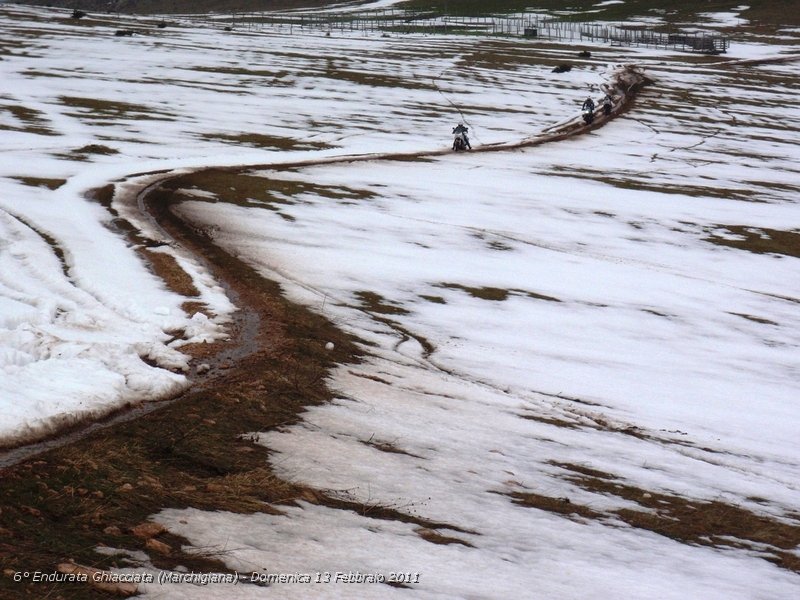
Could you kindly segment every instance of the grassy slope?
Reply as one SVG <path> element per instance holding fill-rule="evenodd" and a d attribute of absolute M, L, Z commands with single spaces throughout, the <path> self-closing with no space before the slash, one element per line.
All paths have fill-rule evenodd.
<path fill-rule="evenodd" d="M 244 11 L 262 11 L 279 10 L 291 8 L 320 7 L 336 3 L 329 0 L 118 0 L 110 2 L 106 0 L 16 0 L 20 4 L 26 4 L 59 7 L 72 9 L 76 8 L 86 11 L 132 13 L 141 14 L 190 13 Z"/>
<path fill-rule="evenodd" d="M 692 22 L 698 13 L 728 11 L 742 3 L 735 0 L 678 1 L 666 3 L 660 0 L 627 0 L 621 4 L 613 4 L 597 8 L 598 0 L 502 0 L 408 0 L 397 5 L 402 8 L 438 11 L 456 15 L 475 15 L 508 12 L 515 12 L 531 9 L 583 11 L 594 10 L 588 15 L 578 15 L 573 18 L 617 21 L 641 15 L 661 16 L 667 23 Z M 81 9 L 87 11 L 150 14 L 281 10 L 291 8 L 313 8 L 342 3 L 329 0 L 118 0 L 111 2 L 104 0 L 17 0 L 18 3 Z M 797 0 L 753 0 L 748 2 L 749 8 L 740 14 L 754 25 L 780 26 L 800 26 L 800 13 Z M 369 0 L 353 0 L 352 5 L 356 8 Z"/>
<path fill-rule="evenodd" d="M 800 23 L 800 12 L 797 0 L 754 0 L 744 3 L 733 0 L 714 0 L 665 2 L 661 0 L 625 0 L 624 4 L 614 4 L 601 7 L 591 14 L 591 18 L 605 20 L 622 20 L 635 15 L 658 14 L 652 11 L 665 11 L 664 18 L 668 21 L 691 21 L 697 13 L 729 11 L 733 8 L 745 3 L 751 7 L 741 13 L 743 18 L 762 24 L 784 25 L 795 25 Z M 561 0 L 410 0 L 402 5 L 407 8 L 445 10 L 451 14 L 484 14 L 494 12 L 511 12 L 535 9 L 581 11 L 594 9 L 599 0 L 572 0 L 568 2 Z M 584 19 L 584 15 L 575 18 Z"/>

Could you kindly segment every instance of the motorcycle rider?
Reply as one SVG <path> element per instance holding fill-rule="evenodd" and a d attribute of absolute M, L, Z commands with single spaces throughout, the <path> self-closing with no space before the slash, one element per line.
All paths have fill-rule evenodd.
<path fill-rule="evenodd" d="M 471 150 L 471 145 L 468 138 L 467 134 L 469 129 L 462 124 L 464 123 L 460 123 L 453 129 L 452 133 L 457 136 L 461 136 L 467 148 Z"/>
<path fill-rule="evenodd" d="M 602 103 L 603 111 L 606 116 L 610 115 L 612 111 L 613 103 L 611 98 L 609 94 L 606 94 L 603 99 Z"/>
<path fill-rule="evenodd" d="M 584 121 L 587 125 L 592 123 L 594 118 L 594 114 L 595 106 L 594 102 L 589 96 L 584 102 L 582 106 L 582 112 Z"/>

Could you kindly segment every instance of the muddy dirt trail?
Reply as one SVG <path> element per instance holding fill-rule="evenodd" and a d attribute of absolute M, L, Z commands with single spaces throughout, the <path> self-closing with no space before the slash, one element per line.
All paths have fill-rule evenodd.
<path fill-rule="evenodd" d="M 332 400 L 325 381 L 333 365 L 357 362 L 364 346 L 319 314 L 286 300 L 279 285 L 263 278 L 253 268 L 214 245 L 204 233 L 178 218 L 172 208 L 187 198 L 176 192 L 204 169 L 189 173 L 158 173 L 132 178 L 136 186 L 111 186 L 94 192 L 94 198 L 109 208 L 121 233 L 148 258 L 145 249 L 165 243 L 145 236 L 119 214 L 114 206 L 135 209 L 165 238 L 204 265 L 238 307 L 227 342 L 184 347 L 194 362 L 190 389 L 174 399 L 119 411 L 112 417 L 0 455 L 0 558 L 5 570 L 0 582 L 0 598 L 38 597 L 103 598 L 107 593 L 79 583 L 14 581 L 14 574 L 38 570 L 49 573 L 66 560 L 101 569 L 124 566 L 119 557 L 96 553 L 99 545 L 147 552 L 154 566 L 170 570 L 180 565 L 199 571 L 227 571 L 216 557 L 184 553 L 179 549 L 187 542 L 165 531 L 143 534 L 138 526 L 165 507 L 256 512 L 302 500 L 358 511 L 367 510 L 324 491 L 295 485 L 277 478 L 268 468 L 268 449 L 254 443 L 250 434 L 296 423 L 305 407 Z M 633 68 L 622 70 L 613 85 L 617 100 L 611 116 L 600 114 L 590 128 L 577 119 L 519 142 L 480 147 L 474 153 L 505 151 L 553 142 L 597 128 L 628 109 L 631 99 L 647 80 Z M 382 160 L 406 160 L 449 154 L 446 149 L 436 152 L 337 157 L 279 165 L 283 168 Z M 369 507 L 371 516 L 414 522 L 435 539 L 447 540 L 451 525 L 425 521 L 387 508 Z M 171 265 L 150 263 L 169 286 L 179 287 L 181 274 Z M 220 170 L 234 174 L 271 166 L 252 165 Z M 185 310 L 205 310 L 188 300 Z M 115 199 L 114 190 L 126 190 Z M 197 364 L 209 365 L 199 373 Z"/>

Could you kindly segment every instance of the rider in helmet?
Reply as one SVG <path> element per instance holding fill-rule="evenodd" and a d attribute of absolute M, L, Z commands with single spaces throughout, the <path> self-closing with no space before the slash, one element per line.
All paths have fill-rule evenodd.
<path fill-rule="evenodd" d="M 613 103 L 612 99 L 609 94 L 606 94 L 603 99 L 602 103 L 604 115 L 610 115 L 612 111 Z"/>
<path fill-rule="evenodd" d="M 453 135 L 461 135 L 463 138 L 467 148 L 471 149 L 471 145 L 468 138 L 467 134 L 469 129 L 462 124 L 464 123 L 459 123 L 453 130 Z"/>
<path fill-rule="evenodd" d="M 595 107 L 594 101 L 589 96 L 584 102 L 582 108 L 585 111 L 594 111 Z"/>

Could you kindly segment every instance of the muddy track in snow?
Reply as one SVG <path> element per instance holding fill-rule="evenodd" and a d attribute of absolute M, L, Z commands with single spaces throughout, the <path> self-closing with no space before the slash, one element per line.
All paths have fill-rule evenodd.
<path fill-rule="evenodd" d="M 108 189 L 94 190 L 88 195 L 104 204 L 116 219 L 121 234 L 127 235 L 132 243 L 145 247 L 164 245 L 164 238 L 183 247 L 209 270 L 223 286 L 232 302 L 238 309 L 233 318 L 230 342 L 223 344 L 215 344 L 203 349 L 195 362 L 208 364 L 212 369 L 205 373 L 192 372 L 192 385 L 194 389 L 213 384 L 225 372 L 254 351 L 261 317 L 246 300 L 246 290 L 226 272 L 203 256 L 202 248 L 213 245 L 209 237 L 178 218 L 169 208 L 187 198 L 175 196 L 170 189 L 177 182 L 189 175 L 212 171 L 237 175 L 260 169 L 287 169 L 361 162 L 422 160 L 452 154 L 450 147 L 434 151 L 402 152 L 338 156 L 283 163 L 261 164 L 232 167 L 207 167 L 190 171 L 166 171 L 130 177 L 138 185 L 111 199 Z M 534 135 L 512 142 L 488 144 L 474 148 L 469 154 L 512 151 L 560 141 L 597 129 L 630 109 L 632 100 L 640 90 L 651 82 L 634 66 L 626 66 L 617 71 L 605 88 L 615 100 L 610 116 L 598 108 L 593 124 L 587 125 L 577 116 Z M 164 406 L 171 401 L 157 401 L 111 410 L 106 418 L 89 423 L 73 425 L 43 440 L 0 451 L 0 470 L 37 455 L 76 441 L 96 431 L 140 417 Z M 150 239 L 121 217 L 112 204 L 127 207 L 157 231 L 161 240 Z"/>

